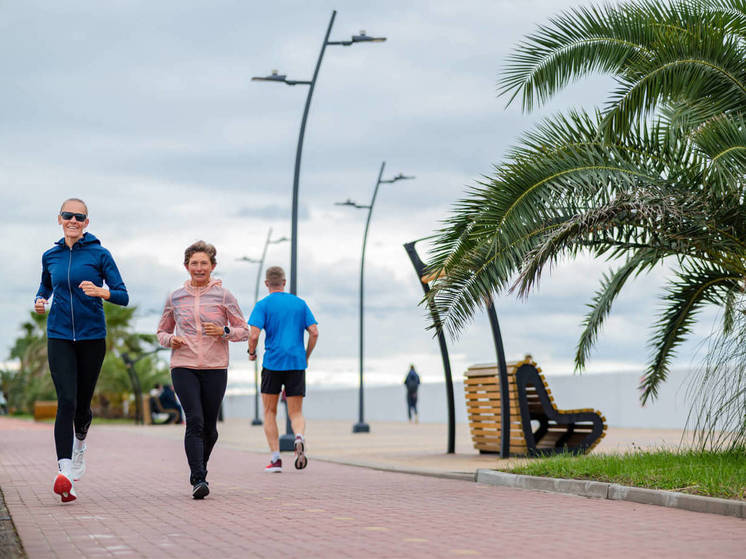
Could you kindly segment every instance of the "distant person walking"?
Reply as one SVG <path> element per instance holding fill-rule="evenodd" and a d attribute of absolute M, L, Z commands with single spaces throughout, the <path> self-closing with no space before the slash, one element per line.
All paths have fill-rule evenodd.
<path fill-rule="evenodd" d="M 419 376 L 415 370 L 414 366 L 412 363 L 405 379 L 404 384 L 406 386 L 407 396 L 407 412 L 409 421 L 411 422 L 414 415 L 414 422 L 418 424 L 418 413 L 417 409 L 418 393 L 420 382 Z"/>
<path fill-rule="evenodd" d="M 305 394 L 305 370 L 318 338 L 317 322 L 305 301 L 294 295 L 284 292 L 286 281 L 283 269 L 277 266 L 267 268 L 265 284 L 270 294 L 258 302 L 251 313 L 248 323 L 250 327 L 249 344 L 249 357 L 252 361 L 257 358 L 256 351 L 261 330 L 265 330 L 265 348 L 262 366 L 261 389 L 265 420 L 264 430 L 271 453 L 270 464 L 264 469 L 268 472 L 282 472 L 282 465 L 279 449 L 279 437 L 276 419 L 279 395 L 284 387 L 287 398 L 287 407 L 295 437 L 295 469 L 304 469 L 308 463 L 305 453 L 305 421 L 302 414 L 302 405 Z M 304 334 L 307 330 L 309 335 L 307 344 L 304 348 Z"/>
<path fill-rule="evenodd" d="M 54 432 L 58 469 L 52 490 L 65 502 L 74 501 L 77 497 L 73 483 L 82 477 L 86 469 L 84 458 L 87 446 L 85 440 L 93 417 L 91 402 L 106 351 L 106 323 L 102 300 L 125 306 L 129 303 L 128 293 L 113 258 L 96 237 L 84 231 L 89 223 L 87 206 L 81 199 L 69 198 L 62 204 L 57 220 L 63 231 L 63 238 L 43 254 L 41 281 L 35 299 L 34 310 L 39 314 L 44 314 L 50 296 L 52 301 L 47 321 L 48 359 L 58 403 Z"/>
<path fill-rule="evenodd" d="M 206 479 L 208 459 L 218 438 L 217 421 L 227 382 L 227 369 L 229 362 L 228 341 L 238 342 L 248 340 L 248 330 L 236 298 L 222 286 L 221 280 L 210 278 L 217 264 L 215 246 L 199 240 L 185 250 L 184 265 L 190 277 L 182 287 L 171 293 L 166 302 L 157 332 L 160 345 L 172 348 L 170 367 L 173 384 L 186 417 L 185 450 L 190 470 L 190 481 L 193 499 L 202 499 L 210 493 Z"/>

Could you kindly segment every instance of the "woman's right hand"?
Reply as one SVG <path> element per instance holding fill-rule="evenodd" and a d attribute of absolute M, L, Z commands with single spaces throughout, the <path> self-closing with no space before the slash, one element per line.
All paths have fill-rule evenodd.
<path fill-rule="evenodd" d="M 45 314 L 46 310 L 45 304 L 46 305 L 47 304 L 47 300 L 42 298 L 39 298 L 35 300 L 34 309 L 37 314 Z"/>
<path fill-rule="evenodd" d="M 174 350 L 175 349 L 182 347 L 186 342 L 185 341 L 182 337 L 177 336 L 173 336 L 171 340 L 171 346 Z"/>

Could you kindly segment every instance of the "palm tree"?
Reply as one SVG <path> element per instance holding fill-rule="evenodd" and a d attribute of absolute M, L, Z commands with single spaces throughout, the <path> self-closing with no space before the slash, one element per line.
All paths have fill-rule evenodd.
<path fill-rule="evenodd" d="M 28 320 L 21 325 L 22 334 L 16 340 L 10 352 L 10 358 L 18 361 L 18 368 L 0 371 L 0 387 L 6 395 L 10 407 L 23 411 L 32 412 L 34 400 L 52 400 L 56 397 L 47 360 L 47 343 L 46 328 L 47 314 L 41 315 L 31 312 Z M 132 392 L 132 384 L 126 368 L 121 358 L 122 353 L 127 352 L 135 358 L 158 344 L 155 334 L 136 333 L 132 323 L 137 307 L 123 307 L 104 302 L 107 330 L 107 351 L 93 401 L 112 403 L 118 408 L 125 393 Z M 163 383 L 168 377 L 168 369 L 153 356 L 140 360 L 137 373 L 142 386 L 151 386 L 157 382 Z"/>
<path fill-rule="evenodd" d="M 132 382 L 122 357 L 122 353 L 129 353 L 134 359 L 158 346 L 156 334 L 135 333 L 132 322 L 138 307 L 123 307 L 104 302 L 107 331 L 107 352 L 96 389 L 96 398 L 104 413 L 118 415 L 121 409 L 123 399 L 133 392 Z M 153 386 L 156 382 L 165 383 L 168 378 L 168 369 L 154 356 L 143 358 L 138 364 L 136 371 L 141 386 Z"/>
<path fill-rule="evenodd" d="M 47 360 L 47 346 L 46 325 L 47 315 L 40 315 L 30 311 L 28 320 L 21 324 L 22 335 L 18 337 L 10 351 L 10 358 L 18 361 L 18 368 L 4 370 L 2 375 L 3 389 L 8 400 L 9 407 L 18 411 L 31 411 L 35 400 L 55 400 L 55 390 L 49 372 Z"/>
<path fill-rule="evenodd" d="M 520 97 L 525 111 L 543 103 L 568 84 L 594 71 L 610 74 L 617 84 L 603 109 L 575 111 L 547 119 L 524 136 L 492 176 L 478 183 L 457 205 L 440 230 L 431 257 L 430 272 L 440 275 L 430 295 L 442 319 L 433 326 L 456 333 L 473 317 L 487 295 L 512 290 L 523 296 L 530 293 L 548 264 L 585 253 L 612 261 L 617 265 L 605 275 L 590 305 L 574 360 L 580 371 L 617 296 L 628 280 L 664 262 L 673 269 L 651 341 L 653 353 L 640 385 L 642 403 L 656 397 L 678 345 L 686 338 L 702 306 L 713 303 L 724 311 L 723 332 L 729 332 L 735 312 L 746 310 L 743 296 L 746 244 L 746 0 L 681 0 L 668 2 L 641 0 L 614 6 L 579 8 L 562 13 L 524 40 L 510 58 L 500 81 L 500 92 L 512 102 Z"/>

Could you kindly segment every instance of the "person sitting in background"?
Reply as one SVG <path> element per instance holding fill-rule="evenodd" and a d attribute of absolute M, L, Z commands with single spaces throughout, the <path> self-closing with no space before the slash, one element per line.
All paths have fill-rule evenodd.
<path fill-rule="evenodd" d="M 178 424 L 183 423 L 183 417 L 182 410 L 175 393 L 171 385 L 165 384 L 162 389 L 159 398 L 163 408 L 168 409 L 174 409 L 179 413 L 176 422 Z"/>
<path fill-rule="evenodd" d="M 164 388 L 160 383 L 156 383 L 149 393 L 149 403 L 151 418 L 153 424 L 165 424 L 178 423 L 180 418 L 180 412 L 178 404 L 174 405 L 164 405 L 163 400 Z M 167 419 L 160 421 L 159 415 L 167 415 Z"/>

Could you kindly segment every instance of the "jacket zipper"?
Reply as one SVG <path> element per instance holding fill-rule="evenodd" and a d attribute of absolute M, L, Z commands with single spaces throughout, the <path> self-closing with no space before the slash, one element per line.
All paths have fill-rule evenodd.
<path fill-rule="evenodd" d="M 72 247 L 70 247 L 69 252 L 68 275 L 67 280 L 68 278 L 68 288 L 70 299 L 71 318 L 72 322 L 73 341 L 76 342 L 76 335 L 74 319 L 74 313 L 73 298 L 70 281 L 70 276 L 72 256 Z"/>
<path fill-rule="evenodd" d="M 196 329 L 198 333 L 197 350 L 197 356 L 198 368 L 202 368 L 202 342 L 200 314 L 200 296 L 198 288 L 195 293 L 194 311 L 195 323 Z"/>

